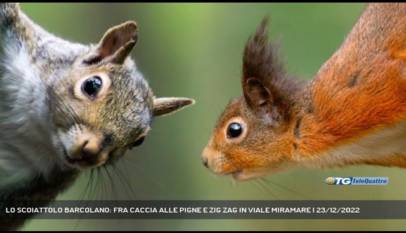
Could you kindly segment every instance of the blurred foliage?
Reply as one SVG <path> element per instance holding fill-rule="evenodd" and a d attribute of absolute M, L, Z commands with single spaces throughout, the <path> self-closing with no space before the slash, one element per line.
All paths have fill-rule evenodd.
<path fill-rule="evenodd" d="M 160 96 L 186 96 L 195 98 L 198 104 L 176 114 L 156 120 L 143 146 L 126 155 L 117 165 L 117 169 L 93 171 L 95 179 L 89 182 L 90 172 L 84 173 L 74 186 L 58 198 L 71 200 L 94 199 L 229 200 L 336 199 L 404 199 L 406 191 L 403 187 L 405 174 L 403 170 L 362 166 L 339 169 L 318 170 L 296 169 L 255 181 L 236 183 L 229 177 L 216 177 L 201 165 L 200 154 L 208 139 L 217 118 L 230 98 L 241 95 L 240 76 L 242 53 L 245 42 L 265 15 L 271 15 L 270 38 L 280 45 L 280 55 L 290 73 L 304 79 L 311 79 L 323 63 L 340 45 L 363 9 L 364 4 L 279 4 L 257 4 L 169 3 L 165 4 L 129 3 L 112 4 L 66 3 L 23 3 L 22 8 L 32 19 L 49 31 L 68 40 L 84 43 L 96 43 L 107 28 L 127 20 L 137 20 L 140 30 L 139 42 L 133 54 L 139 68 L 148 80 L 155 93 Z M 25 226 L 24 230 L 102 230 L 106 229 L 133 230 L 282 230 L 405 229 L 406 222 L 391 220 L 222 220 L 44 220 L 35 219 Z M 381 187 L 356 187 L 328 186 L 322 182 L 329 176 L 390 176 L 390 185 Z"/>

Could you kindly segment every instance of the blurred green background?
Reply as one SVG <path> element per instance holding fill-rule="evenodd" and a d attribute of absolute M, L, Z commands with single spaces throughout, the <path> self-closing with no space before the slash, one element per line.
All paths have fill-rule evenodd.
<path fill-rule="evenodd" d="M 95 4 L 73 3 L 65 4 L 23 3 L 22 8 L 32 19 L 49 31 L 68 40 L 84 43 L 96 43 L 107 28 L 127 20 L 137 20 L 140 30 L 139 42 L 133 53 L 133 58 L 158 96 L 187 96 L 197 99 L 197 105 L 168 117 L 156 119 L 144 145 L 128 154 L 117 165 L 117 170 L 95 172 L 94 181 L 89 182 L 89 172 L 83 174 L 73 187 L 58 197 L 66 200 L 99 199 L 204 200 L 218 200 L 349 199 L 404 199 L 406 192 L 404 181 L 406 177 L 405 170 L 363 166 L 340 169 L 316 170 L 296 169 L 255 181 L 236 183 L 229 177 L 216 177 L 201 165 L 200 154 L 208 139 L 217 118 L 230 98 L 241 95 L 240 78 L 242 51 L 247 38 L 253 33 L 263 16 L 269 14 L 271 18 L 270 37 L 281 45 L 280 54 L 290 72 L 304 79 L 311 79 L 325 60 L 329 58 L 342 42 L 363 9 L 364 4 L 231 4 L 193 3 L 178 4 L 101 3 Z M 259 230 L 335 230 L 356 229 L 360 230 L 391 229 L 406 229 L 406 221 L 402 220 L 167 220 L 44 220 L 34 219 L 24 226 L 24 230 Z M 329 176 L 389 176 L 390 182 L 387 186 L 356 187 L 328 186 L 322 182 Z"/>

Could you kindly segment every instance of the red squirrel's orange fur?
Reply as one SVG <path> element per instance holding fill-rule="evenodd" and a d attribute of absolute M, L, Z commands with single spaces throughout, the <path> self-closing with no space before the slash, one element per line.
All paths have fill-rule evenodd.
<path fill-rule="evenodd" d="M 355 164 L 370 164 L 388 166 L 406 167 L 406 144 L 406 124 L 406 3 L 369 4 L 342 45 L 321 68 L 314 79 L 306 84 L 302 84 L 286 74 L 278 63 L 274 50 L 267 41 L 265 20 L 247 43 L 244 54 L 242 81 L 243 96 L 232 101 L 221 116 L 210 140 L 203 153 L 204 163 L 215 172 L 221 174 L 233 174 L 236 179 L 247 179 L 255 177 L 293 165 L 302 165 L 322 167 L 329 166 L 343 166 Z M 242 133 L 237 138 L 230 137 L 227 133 L 232 122 L 242 125 Z"/>

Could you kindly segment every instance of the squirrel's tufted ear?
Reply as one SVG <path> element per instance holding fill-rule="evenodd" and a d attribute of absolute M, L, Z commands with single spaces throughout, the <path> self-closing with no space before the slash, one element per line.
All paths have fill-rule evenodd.
<path fill-rule="evenodd" d="M 195 102 L 193 99 L 181 97 L 163 97 L 159 98 L 154 98 L 153 105 L 153 115 L 156 116 L 161 116 L 176 112 L 189 105 L 193 105 Z"/>
<path fill-rule="evenodd" d="M 267 32 L 268 19 L 266 16 L 262 21 L 255 34 L 250 37 L 245 47 L 243 59 L 242 87 L 245 100 L 249 108 L 256 113 L 268 114 L 274 114 L 278 115 L 278 105 L 282 97 L 280 88 L 286 80 L 284 80 L 284 75 L 282 67 L 277 59 L 274 49 L 268 41 Z"/>
<path fill-rule="evenodd" d="M 97 63 L 104 60 L 104 61 L 111 62 L 117 64 L 122 64 L 128 56 L 135 45 L 137 41 L 138 31 L 136 22 L 132 21 L 128 21 L 113 27 L 106 31 L 104 35 L 98 44 L 84 60 L 84 63 L 88 64 L 92 64 Z"/>

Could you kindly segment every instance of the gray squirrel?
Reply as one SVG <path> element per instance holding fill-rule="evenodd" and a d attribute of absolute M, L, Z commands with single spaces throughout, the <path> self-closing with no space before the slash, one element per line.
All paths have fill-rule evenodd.
<path fill-rule="evenodd" d="M 138 34 L 137 24 L 133 21 L 128 21 L 109 29 L 98 43 L 89 46 L 64 40 L 46 31 L 31 20 L 21 11 L 18 3 L 0 3 L 0 43 L 1 47 L 0 62 L 0 185 L 1 212 L 9 204 L 22 204 L 36 201 L 45 205 L 55 199 L 56 195 L 71 185 L 81 170 L 100 166 L 118 159 L 128 150 L 142 143 L 149 130 L 154 117 L 172 113 L 194 103 L 194 99 L 184 98 L 157 98 L 130 57 L 130 52 L 136 43 Z M 0 229 L 11 230 L 21 227 L 27 218 L 5 218 L 0 216 Z"/>

